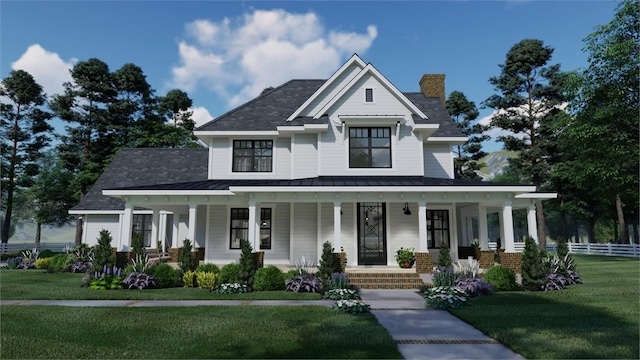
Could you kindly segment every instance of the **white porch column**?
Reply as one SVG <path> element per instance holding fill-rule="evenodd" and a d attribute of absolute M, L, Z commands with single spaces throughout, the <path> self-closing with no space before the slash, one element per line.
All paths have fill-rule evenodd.
<path fill-rule="evenodd" d="M 256 245 L 256 240 L 257 222 L 258 217 L 256 213 L 256 201 L 249 201 L 249 222 L 248 226 L 249 226 L 248 230 L 249 242 L 255 251 Z"/>
<path fill-rule="evenodd" d="M 122 217 L 121 229 L 120 238 L 121 250 L 125 251 L 129 251 L 131 248 L 132 224 L 133 212 L 133 204 L 126 202 L 125 204 L 124 213 Z"/>
<path fill-rule="evenodd" d="M 423 252 L 428 253 L 427 229 L 426 202 L 422 201 L 418 203 L 418 209 L 419 231 L 419 252 Z"/>
<path fill-rule="evenodd" d="M 161 243 L 161 251 L 165 251 L 166 247 L 166 241 L 167 235 L 166 237 L 167 225 L 167 214 L 166 212 L 162 212 L 161 214 L 160 212 L 159 229 L 159 239 Z"/>
<path fill-rule="evenodd" d="M 179 237 L 179 222 L 180 214 L 176 212 L 173 213 L 172 235 L 172 248 L 176 248 L 180 247 L 179 242 L 178 235 Z"/>
<path fill-rule="evenodd" d="M 189 204 L 188 217 L 188 237 L 187 237 L 191 242 L 194 249 L 196 246 L 196 229 L 197 209 L 197 205 L 195 204 Z"/>
<path fill-rule="evenodd" d="M 534 204 L 530 204 L 529 207 L 527 215 L 528 231 L 529 236 L 533 238 L 537 244 L 538 242 L 537 225 L 536 212 L 536 208 Z"/>
<path fill-rule="evenodd" d="M 485 206 L 480 205 L 478 208 L 478 220 L 479 242 L 479 246 L 482 251 L 489 251 L 488 238 L 487 214 L 487 210 Z"/>
<path fill-rule="evenodd" d="M 334 223 L 334 233 L 333 246 L 335 252 L 339 252 L 342 246 L 341 237 L 341 201 L 334 201 L 334 209 L 333 213 Z"/>
<path fill-rule="evenodd" d="M 503 211 L 498 211 L 499 221 L 499 236 L 501 240 L 501 248 L 504 249 L 505 247 L 505 236 L 504 227 L 505 229 L 504 222 Z"/>
<path fill-rule="evenodd" d="M 502 211 L 503 215 L 502 217 L 504 221 L 503 225 L 504 231 L 504 237 L 503 242 L 505 249 L 505 253 L 511 253 L 515 252 L 514 241 L 513 217 L 512 210 L 512 205 L 510 201 L 504 203 Z"/>
<path fill-rule="evenodd" d="M 150 249 L 151 248 L 157 248 L 158 235 L 159 231 L 159 210 L 153 208 L 152 217 L 151 239 Z"/>

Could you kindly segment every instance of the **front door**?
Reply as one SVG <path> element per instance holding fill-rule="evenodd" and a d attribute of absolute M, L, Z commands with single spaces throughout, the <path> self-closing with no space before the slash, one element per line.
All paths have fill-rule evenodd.
<path fill-rule="evenodd" d="M 358 265 L 387 265 L 386 236 L 386 208 L 384 203 L 358 203 L 357 222 L 358 220 Z"/>

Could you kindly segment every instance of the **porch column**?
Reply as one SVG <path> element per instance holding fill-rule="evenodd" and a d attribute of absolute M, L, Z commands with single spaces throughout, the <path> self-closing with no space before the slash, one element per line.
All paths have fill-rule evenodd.
<path fill-rule="evenodd" d="M 164 213 L 160 213 L 159 230 L 159 238 L 161 245 L 161 251 L 165 251 L 166 247 L 166 243 L 167 233 L 166 234 L 167 228 L 167 212 L 162 212 Z"/>
<path fill-rule="evenodd" d="M 178 234 L 179 230 L 179 222 L 180 214 L 176 212 L 173 213 L 172 235 L 172 248 L 176 248 L 180 247 L 179 244 Z"/>
<path fill-rule="evenodd" d="M 503 215 L 502 217 L 504 221 L 503 225 L 504 231 L 504 237 L 503 242 L 505 249 L 505 253 L 511 253 L 515 252 L 514 241 L 513 217 L 512 210 L 512 205 L 510 201 L 504 203 L 502 210 Z"/>
<path fill-rule="evenodd" d="M 478 220 L 479 242 L 479 246 L 482 251 L 489 251 L 488 237 L 487 214 L 487 210 L 485 206 L 478 206 Z"/>
<path fill-rule="evenodd" d="M 528 229 L 528 233 L 530 237 L 534 239 L 537 244 L 538 242 L 537 225 L 536 212 L 536 208 L 534 204 L 530 204 L 528 210 L 527 217 Z"/>
<path fill-rule="evenodd" d="M 150 249 L 151 248 L 157 248 L 158 235 L 159 231 L 159 210 L 153 208 L 152 217 L 151 239 Z"/>
<path fill-rule="evenodd" d="M 120 236 L 121 250 L 128 251 L 131 249 L 132 224 L 133 212 L 133 205 L 127 201 L 125 204 L 124 213 L 122 217 L 121 231 Z"/>
<path fill-rule="evenodd" d="M 189 204 L 188 217 L 188 238 L 191 242 L 194 249 L 196 246 L 196 227 L 197 209 L 197 205 L 195 204 Z"/>
<path fill-rule="evenodd" d="M 248 240 L 254 250 L 256 247 L 256 242 L 257 220 L 258 217 L 256 213 L 256 202 L 250 200 L 248 210 L 249 208 L 248 231 L 248 235 L 249 239 Z"/>
<path fill-rule="evenodd" d="M 342 247 L 341 240 L 341 201 L 334 201 L 334 209 L 333 213 L 334 223 L 334 235 L 333 246 L 335 252 L 340 252 Z"/>
<path fill-rule="evenodd" d="M 422 201 L 418 203 L 418 209 L 419 231 L 419 252 L 423 252 L 428 253 L 427 229 L 426 202 Z"/>
<path fill-rule="evenodd" d="M 499 236 L 501 240 L 501 248 L 504 249 L 505 247 L 505 236 L 504 227 L 505 229 L 504 222 L 503 211 L 498 211 L 499 221 Z"/>

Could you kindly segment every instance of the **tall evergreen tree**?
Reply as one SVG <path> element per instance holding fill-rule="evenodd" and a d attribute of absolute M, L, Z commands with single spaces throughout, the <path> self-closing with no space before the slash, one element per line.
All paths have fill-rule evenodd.
<path fill-rule="evenodd" d="M 561 73 L 559 64 L 549 65 L 553 52 L 552 48 L 544 45 L 542 41 L 533 39 L 525 39 L 514 45 L 507 53 L 505 63 L 500 65 L 501 75 L 490 78 L 490 82 L 498 93 L 491 96 L 485 101 L 485 105 L 498 111 L 491 121 L 491 125 L 513 133 L 498 138 L 504 145 L 504 149 L 518 152 L 518 156 L 509 162 L 519 168 L 528 176 L 528 180 L 536 186 L 536 190 L 542 190 L 548 177 L 549 167 L 546 161 L 554 145 L 551 140 L 552 136 L 552 126 L 557 116 L 562 112 L 560 108 L 567 100 L 564 89 L 565 74 Z M 536 204 L 537 230 L 540 248 L 546 247 L 545 223 L 542 202 L 538 200 Z"/>
<path fill-rule="evenodd" d="M 456 178 L 475 180 L 479 180 L 482 178 L 475 172 L 481 168 L 480 160 L 487 154 L 482 149 L 482 142 L 490 139 L 484 132 L 488 130 L 488 126 L 473 122 L 478 118 L 479 113 L 474 102 L 468 100 L 462 92 L 457 91 L 453 91 L 449 96 L 446 102 L 446 108 L 462 134 L 468 136 L 468 141 L 464 144 L 454 146 L 454 152 L 456 156 L 454 160 L 454 170 Z"/>
<path fill-rule="evenodd" d="M 0 85 L 0 96 L 3 100 L 0 104 L 0 143 L 2 183 L 3 197 L 6 192 L 6 197 L 3 201 L 4 209 L 4 219 L 2 223 L 1 238 L 1 243 L 7 243 L 9 238 L 14 204 L 14 193 L 18 187 L 28 187 L 32 185 L 32 177 L 37 174 L 38 170 L 37 160 L 41 152 L 49 143 L 50 139 L 48 134 L 53 130 L 47 121 L 52 117 L 49 112 L 42 110 L 45 100 L 45 95 L 42 88 L 27 71 L 17 70 L 11 72 L 7 78 L 3 79 Z"/>

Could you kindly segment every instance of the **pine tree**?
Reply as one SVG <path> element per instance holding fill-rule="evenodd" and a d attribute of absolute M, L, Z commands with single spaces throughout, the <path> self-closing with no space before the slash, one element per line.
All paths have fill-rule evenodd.
<path fill-rule="evenodd" d="M 333 255 L 333 248 L 331 243 L 328 241 L 323 244 L 323 249 L 321 258 L 319 262 L 318 273 L 319 271 L 320 277 L 324 280 L 328 280 L 331 276 L 331 274 L 338 271 L 336 262 Z"/>
<path fill-rule="evenodd" d="M 116 257 L 111 246 L 112 238 L 111 233 L 107 230 L 104 229 L 100 231 L 97 243 L 94 248 L 94 252 L 93 271 L 103 271 L 103 267 L 111 268 L 115 265 L 116 261 Z"/>
<path fill-rule="evenodd" d="M 253 258 L 252 247 L 248 240 L 241 240 L 241 254 L 239 262 L 240 271 L 239 272 L 239 277 L 240 283 L 245 285 L 250 288 L 253 286 L 254 277 L 256 270 Z"/>
<path fill-rule="evenodd" d="M 195 269 L 193 260 L 192 259 L 192 245 L 190 239 L 185 239 L 183 242 L 183 246 L 181 250 L 179 261 L 179 265 L 183 272 L 187 272 L 187 271 Z"/>
<path fill-rule="evenodd" d="M 452 266 L 451 255 L 449 246 L 447 242 L 444 242 L 441 247 L 439 253 L 438 262 L 438 266 L 443 267 L 450 267 Z"/>
<path fill-rule="evenodd" d="M 525 247 L 522 254 L 521 264 L 522 274 L 522 284 L 525 289 L 535 291 L 539 291 L 544 283 L 544 279 L 547 275 L 543 267 L 541 253 L 533 238 L 527 236 L 525 239 Z"/>

